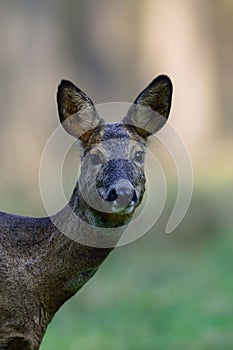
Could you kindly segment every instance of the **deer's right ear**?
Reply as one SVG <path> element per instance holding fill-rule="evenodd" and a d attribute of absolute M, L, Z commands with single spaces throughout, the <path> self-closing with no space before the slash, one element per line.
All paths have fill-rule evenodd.
<path fill-rule="evenodd" d="M 57 98 L 58 112 L 61 123 L 66 131 L 77 138 L 88 137 L 88 131 L 92 130 L 102 122 L 97 113 L 93 103 L 88 96 L 71 82 L 67 80 L 62 80 L 59 86 L 58 85 Z"/>

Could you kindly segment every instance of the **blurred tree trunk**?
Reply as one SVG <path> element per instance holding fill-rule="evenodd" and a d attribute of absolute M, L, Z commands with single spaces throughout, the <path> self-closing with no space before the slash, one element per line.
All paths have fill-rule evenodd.
<path fill-rule="evenodd" d="M 160 1 L 147 0 L 144 13 L 144 39 L 141 43 L 141 54 L 143 65 L 141 68 L 141 76 L 150 78 L 153 74 L 162 73 L 169 74 L 174 83 L 174 96 L 172 114 L 172 121 L 178 129 L 183 137 L 185 142 L 191 150 L 195 150 L 194 156 L 200 154 L 205 146 L 209 144 L 213 138 L 215 132 L 216 122 L 216 118 L 219 114 L 219 103 L 216 88 L 217 84 L 216 65 L 212 43 L 212 39 L 205 16 L 205 10 L 208 4 L 204 2 L 195 0 L 158 0 Z"/>
<path fill-rule="evenodd" d="M 133 93 L 132 86 L 137 85 L 138 79 L 138 68 L 140 58 L 138 54 L 138 41 L 141 24 L 141 14 L 140 10 L 141 6 L 141 2 L 137 0 L 116 1 L 114 0 L 102 0 L 94 1 L 90 0 L 79 2 L 69 0 L 64 3 L 60 14 L 65 34 L 68 52 L 75 67 L 76 67 L 78 84 L 82 84 L 88 90 L 90 95 L 96 96 L 101 102 L 118 101 L 127 101 Z"/>

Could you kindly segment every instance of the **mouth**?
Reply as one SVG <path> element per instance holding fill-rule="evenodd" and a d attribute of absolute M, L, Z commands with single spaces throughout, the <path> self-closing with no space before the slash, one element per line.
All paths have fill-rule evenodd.
<path fill-rule="evenodd" d="M 135 203 L 131 203 L 125 207 L 123 208 L 116 203 L 113 203 L 111 209 L 113 213 L 118 213 L 123 215 L 124 214 L 129 214 L 133 211 L 135 207 Z"/>

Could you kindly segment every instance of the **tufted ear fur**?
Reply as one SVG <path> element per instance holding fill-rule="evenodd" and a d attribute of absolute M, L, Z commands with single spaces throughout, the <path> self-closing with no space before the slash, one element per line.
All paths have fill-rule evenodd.
<path fill-rule="evenodd" d="M 153 134 L 160 129 L 166 122 L 168 118 L 171 106 L 172 96 L 172 83 L 170 79 L 165 75 L 160 75 L 151 82 L 139 95 L 134 102 L 134 103 L 130 108 L 127 114 L 123 119 L 123 123 L 131 125 L 134 127 L 139 135 L 145 138 Z"/>
<path fill-rule="evenodd" d="M 58 85 L 57 98 L 58 112 L 61 123 L 66 131 L 70 134 L 78 138 L 82 141 L 89 137 L 89 133 L 97 126 L 103 122 L 98 115 L 93 103 L 89 97 L 81 90 L 77 87 L 71 82 L 67 80 L 62 80 L 59 86 Z"/>

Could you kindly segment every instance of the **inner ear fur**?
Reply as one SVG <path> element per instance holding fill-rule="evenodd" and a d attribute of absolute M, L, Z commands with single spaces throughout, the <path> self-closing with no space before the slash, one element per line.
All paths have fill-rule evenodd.
<path fill-rule="evenodd" d="M 144 137 L 148 137 L 158 131 L 166 122 L 168 118 L 170 112 L 172 99 L 172 83 L 169 77 L 165 75 L 160 75 L 151 82 L 139 95 L 135 100 L 134 103 L 130 108 L 127 114 L 123 119 L 124 123 L 134 126 L 138 134 Z"/>
<path fill-rule="evenodd" d="M 81 138 L 81 136 L 97 126 L 102 122 L 97 112 L 93 103 L 89 97 L 81 90 L 71 82 L 67 80 L 62 80 L 59 86 L 58 85 L 57 98 L 58 113 L 59 115 L 60 121 L 66 131 L 77 138 Z"/>

